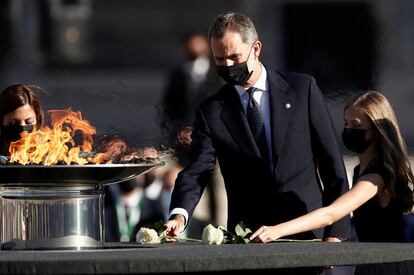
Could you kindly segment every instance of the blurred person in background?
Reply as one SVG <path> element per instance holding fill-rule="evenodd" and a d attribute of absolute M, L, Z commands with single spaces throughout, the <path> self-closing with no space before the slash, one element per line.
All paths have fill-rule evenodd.
<path fill-rule="evenodd" d="M 43 113 L 36 91 L 37 87 L 31 85 L 15 84 L 6 88 L 1 92 L 0 99 L 0 118 L 1 122 L 0 135 L 0 155 L 9 155 L 9 147 L 10 143 L 18 140 L 21 138 L 20 134 L 25 131 L 29 133 L 40 128 L 43 124 Z"/>
<path fill-rule="evenodd" d="M 404 216 L 404 235 L 407 242 L 409 242 L 414 243 L 414 214 L 412 209 L 411 213 L 408 214 Z"/>
<path fill-rule="evenodd" d="M 168 139 L 169 147 L 176 149 L 180 163 L 186 163 L 186 152 L 191 141 L 191 131 L 197 105 L 206 98 L 215 93 L 221 85 L 218 77 L 214 68 L 211 64 L 209 44 L 205 35 L 197 33 L 186 35 L 183 42 L 184 62 L 172 70 L 169 74 L 165 91 L 158 107 L 160 113 L 161 127 Z"/>
<path fill-rule="evenodd" d="M 105 187 L 105 240 L 109 242 L 128 242 L 135 241 L 135 235 L 141 227 L 153 227 L 154 223 L 164 221 L 161 204 L 158 198 L 160 190 L 159 184 L 160 174 L 159 168 L 146 172 L 133 179 L 115 184 L 110 185 Z M 100 146 L 99 151 L 104 153 L 109 157 L 115 159 L 128 161 L 136 157 L 144 160 L 158 158 L 158 153 L 156 149 L 151 147 L 135 148 L 129 148 L 124 139 L 117 135 L 105 135 L 102 139 Z"/>
<path fill-rule="evenodd" d="M 161 127 L 168 141 L 168 147 L 174 149 L 176 159 L 176 163 L 169 166 L 172 170 L 167 172 L 165 176 L 166 183 L 163 195 L 165 200 L 171 184 L 169 183 L 184 166 L 188 164 L 188 150 L 191 143 L 192 124 L 195 116 L 195 110 L 199 103 L 216 92 L 223 84 L 222 80 L 218 77 L 215 68 L 211 63 L 209 43 L 205 35 L 198 33 L 192 33 L 185 36 L 183 43 L 184 62 L 172 70 L 169 74 L 167 85 L 164 94 L 158 107 L 160 113 Z M 211 223 L 215 224 L 223 220 L 223 210 L 216 207 L 222 203 L 216 201 L 223 198 L 222 194 L 224 187 L 221 175 L 217 164 L 212 182 L 203 196 L 200 204 L 194 215 L 194 220 L 189 224 L 187 232 L 190 237 L 199 238 L 205 225 Z"/>
<path fill-rule="evenodd" d="M 105 240 L 108 242 L 134 242 L 136 234 L 141 227 L 145 227 L 152 228 L 155 223 L 164 221 L 160 200 L 151 198 L 146 194 L 145 190 L 152 184 L 155 179 L 153 175 L 149 172 L 127 181 L 110 185 L 107 189 L 105 195 Z"/>
<path fill-rule="evenodd" d="M 167 167 L 165 172 L 163 176 L 163 183 L 161 191 L 159 194 L 160 199 L 162 206 L 165 221 L 167 221 L 169 217 L 169 207 L 171 199 L 171 195 L 177 175 L 182 169 L 182 167 L 175 163 L 171 165 L 168 165 L 171 167 Z"/>

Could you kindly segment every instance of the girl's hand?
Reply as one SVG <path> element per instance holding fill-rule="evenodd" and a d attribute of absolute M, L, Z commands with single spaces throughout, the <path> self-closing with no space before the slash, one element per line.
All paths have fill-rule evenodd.
<path fill-rule="evenodd" d="M 262 226 L 255 232 L 254 232 L 250 238 L 251 241 L 256 242 L 267 243 L 277 239 L 280 238 L 280 234 L 278 233 L 277 228 L 276 226 Z"/>

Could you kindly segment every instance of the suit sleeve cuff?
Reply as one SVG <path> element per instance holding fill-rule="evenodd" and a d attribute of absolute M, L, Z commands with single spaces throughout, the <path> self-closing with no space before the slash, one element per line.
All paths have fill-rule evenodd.
<path fill-rule="evenodd" d="M 183 208 L 176 208 L 172 209 L 172 210 L 169 215 L 169 219 L 170 219 L 172 215 L 179 214 L 183 215 L 185 219 L 185 226 L 187 225 L 188 219 L 188 212 Z"/>

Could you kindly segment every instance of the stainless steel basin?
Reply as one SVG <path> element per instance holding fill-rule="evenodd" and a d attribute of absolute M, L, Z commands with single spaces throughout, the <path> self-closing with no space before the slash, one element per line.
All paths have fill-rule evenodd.
<path fill-rule="evenodd" d="M 0 166 L 0 237 L 2 250 L 53 249 L 87 249 L 103 247 L 104 241 L 104 198 L 103 187 L 106 185 L 131 179 L 143 173 L 162 165 L 164 163 L 156 163 L 152 164 L 125 164 L 79 165 L 69 166 L 63 165 L 49 166 L 33 165 L 29 166 L 13 165 Z"/>

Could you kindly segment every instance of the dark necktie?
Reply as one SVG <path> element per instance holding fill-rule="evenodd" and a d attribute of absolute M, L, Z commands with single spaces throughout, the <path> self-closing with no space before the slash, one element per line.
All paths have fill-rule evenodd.
<path fill-rule="evenodd" d="M 268 162 L 268 158 L 267 145 L 264 125 L 264 121 L 262 113 L 258 104 L 254 99 L 253 95 L 255 88 L 253 87 L 247 90 L 249 96 L 249 100 L 247 108 L 247 119 L 252 133 L 260 152 L 262 159 L 266 162 Z"/>

